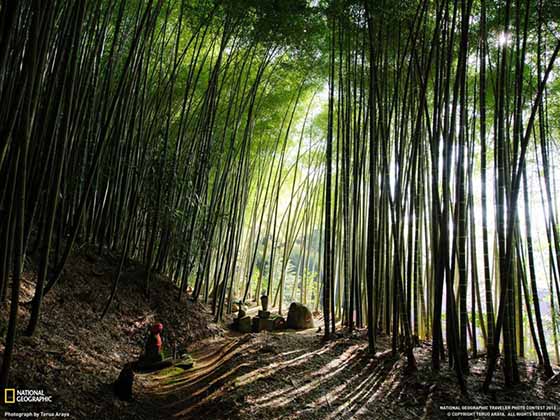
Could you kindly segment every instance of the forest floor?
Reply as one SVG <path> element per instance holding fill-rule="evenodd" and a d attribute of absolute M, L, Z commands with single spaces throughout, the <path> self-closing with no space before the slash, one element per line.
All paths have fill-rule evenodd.
<path fill-rule="evenodd" d="M 178 353 L 185 351 L 192 344 L 205 338 L 223 334 L 223 327 L 211 322 L 211 315 L 205 306 L 187 301 L 177 302 L 177 289 L 170 285 L 169 280 L 156 275 L 152 280 L 150 298 L 146 299 L 143 290 L 146 273 L 142 266 L 128 263 L 119 282 L 118 291 L 105 319 L 99 319 L 110 295 L 114 270 L 119 265 L 119 258 L 109 253 L 99 256 L 96 249 L 84 250 L 70 260 L 60 281 L 44 298 L 39 326 L 34 337 L 25 337 L 24 332 L 29 319 L 30 305 L 34 289 L 34 267 L 28 266 L 21 285 L 17 338 L 10 373 L 10 385 L 17 389 L 39 389 L 53 397 L 53 403 L 15 406 L 0 404 L 0 415 L 5 411 L 38 411 L 68 413 L 72 419 L 106 419 L 99 413 L 114 405 L 128 411 L 127 407 L 112 398 L 112 384 L 125 364 L 137 359 L 142 352 L 148 328 L 155 322 L 162 322 L 165 327 L 164 336 L 169 353 L 175 347 Z M 9 300 L 1 306 L 0 331 L 4 338 L 9 308 Z M 4 351 L 3 338 L 0 343 L 0 352 Z"/>
<path fill-rule="evenodd" d="M 419 370 L 409 373 L 405 359 L 391 356 L 389 339 L 382 335 L 378 340 L 378 352 L 373 358 L 368 352 L 364 330 L 341 334 L 325 342 L 319 329 L 241 335 L 227 330 L 227 326 L 214 324 L 207 306 L 176 300 L 177 291 L 166 279 L 158 277 L 152 282 L 152 293 L 148 303 L 142 292 L 145 271 L 140 266 L 128 265 L 112 307 L 104 320 L 99 319 L 110 292 L 111 276 L 118 259 L 110 255 L 102 257 L 86 252 L 71 261 L 60 284 L 45 297 L 42 320 L 36 335 L 31 338 L 23 336 L 33 291 L 32 275 L 26 276 L 22 288 L 19 333 L 10 381 L 16 389 L 40 389 L 53 397 L 53 404 L 0 406 L 0 413 L 38 411 L 66 413 L 73 419 L 126 419 L 131 420 L 190 419 L 391 419 L 446 418 L 448 413 L 442 407 L 450 405 L 488 406 L 495 405 L 559 406 L 560 402 L 560 385 L 545 385 L 536 366 L 528 361 L 521 371 L 524 384 L 503 392 L 503 379 L 499 373 L 489 394 L 480 392 L 486 362 L 484 357 L 471 361 L 471 374 L 467 377 L 469 397 L 461 396 L 454 373 L 445 366 L 438 375 L 430 369 L 431 356 L 429 343 L 422 343 L 414 350 Z M 122 402 L 113 397 L 111 384 L 125 363 L 137 359 L 140 354 L 148 325 L 156 321 L 163 322 L 165 344 L 168 350 L 187 351 L 195 358 L 194 368 L 187 370 L 172 368 L 149 374 L 136 374 L 133 402 Z M 5 328 L 8 305 L 4 304 L 0 318 L 0 328 Z"/>
<path fill-rule="evenodd" d="M 545 386 L 535 366 L 529 364 L 523 372 L 524 384 L 512 390 L 503 391 L 503 378 L 498 374 L 497 382 L 488 395 L 480 391 L 486 361 L 482 358 L 473 361 L 471 374 L 468 378 L 469 396 L 462 396 L 453 372 L 444 366 L 440 374 L 433 374 L 430 367 L 431 359 L 430 347 L 426 342 L 414 350 L 419 370 L 408 373 L 406 359 L 391 356 L 389 340 L 384 336 L 377 342 L 381 351 L 373 358 L 368 353 L 365 331 L 339 335 L 336 339 L 325 342 L 317 328 L 298 332 L 293 331 L 239 335 L 234 333 L 208 340 L 192 354 L 198 362 L 193 369 L 186 371 L 171 369 L 154 374 L 140 376 L 143 391 L 137 396 L 136 411 L 122 418 L 133 419 L 151 410 L 153 419 L 433 419 L 447 418 L 448 411 L 441 409 L 446 406 L 501 406 L 506 414 L 508 405 L 535 407 L 543 407 L 540 412 L 559 418 L 560 386 Z M 468 418 L 490 418 L 484 415 Z"/>

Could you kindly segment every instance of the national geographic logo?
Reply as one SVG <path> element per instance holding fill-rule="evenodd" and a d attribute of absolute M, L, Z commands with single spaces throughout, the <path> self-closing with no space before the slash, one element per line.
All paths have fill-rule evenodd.
<path fill-rule="evenodd" d="M 52 403 L 52 396 L 45 394 L 44 390 L 22 389 L 8 388 L 4 390 L 4 404 L 25 403 Z"/>
<path fill-rule="evenodd" d="M 16 394 L 15 389 L 5 389 L 4 392 L 4 403 L 7 404 L 12 404 L 16 402 Z"/>

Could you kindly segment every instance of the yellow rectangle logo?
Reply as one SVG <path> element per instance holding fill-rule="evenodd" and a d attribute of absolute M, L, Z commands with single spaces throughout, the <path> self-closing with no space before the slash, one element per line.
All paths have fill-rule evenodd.
<path fill-rule="evenodd" d="M 4 399 L 6 404 L 11 404 L 16 402 L 15 394 L 15 389 L 5 389 L 5 393 L 4 394 L 5 398 Z"/>

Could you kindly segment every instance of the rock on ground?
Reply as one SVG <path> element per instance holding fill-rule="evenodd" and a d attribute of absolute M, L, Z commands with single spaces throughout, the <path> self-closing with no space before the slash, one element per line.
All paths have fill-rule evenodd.
<path fill-rule="evenodd" d="M 287 327 L 294 329 L 305 329 L 314 328 L 313 317 L 309 309 L 304 305 L 300 303 L 293 302 L 290 306 L 289 309 L 287 321 Z"/>

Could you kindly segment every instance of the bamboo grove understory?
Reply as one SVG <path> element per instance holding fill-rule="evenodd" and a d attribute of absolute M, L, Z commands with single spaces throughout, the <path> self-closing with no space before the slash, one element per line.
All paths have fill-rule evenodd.
<path fill-rule="evenodd" d="M 558 156 L 560 132 L 560 7 L 552 0 L 405 0 L 401 1 L 327 0 L 114 0 L 2 0 L 0 6 L 0 295 L 9 311 L 0 376 L 0 387 L 6 387 L 18 334 L 33 335 L 40 326 L 42 298 L 59 285 L 69 258 L 85 244 L 120 255 L 101 320 L 110 309 L 128 260 L 140 261 L 147 269 L 144 288 L 148 300 L 155 275 L 167 275 L 179 298 L 209 302 L 217 321 L 230 312 L 234 301 L 253 302 L 266 293 L 281 314 L 292 301 L 301 301 L 323 316 L 326 339 L 337 329 L 367 328 L 370 352 L 375 353 L 378 334 L 390 335 L 394 354 L 403 353 L 412 371 L 416 366 L 413 349 L 422 340 L 430 340 L 433 370 L 448 362 L 465 393 L 470 358 L 487 353 L 486 391 L 501 359 L 506 387 L 520 382 L 519 365 L 525 358 L 537 359 L 545 377 L 553 376 L 552 364 L 559 363 L 560 248 Z M 33 301 L 20 303 L 20 288 L 33 266 Z M 19 305 L 31 305 L 32 316 L 25 326 L 18 318 Z"/>

